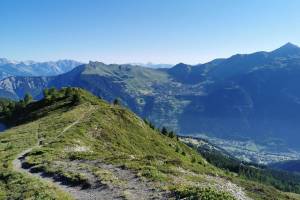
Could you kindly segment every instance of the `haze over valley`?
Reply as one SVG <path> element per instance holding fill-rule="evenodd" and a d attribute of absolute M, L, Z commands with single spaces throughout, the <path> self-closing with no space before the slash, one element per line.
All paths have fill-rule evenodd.
<path fill-rule="evenodd" d="M 149 1 L 131 0 L 0 0 L 0 7 L 0 161 L 0 200 L 300 200 L 300 46 L 300 11 L 300 1 L 292 0 L 211 1 L 207 0 L 153 0 Z"/>
<path fill-rule="evenodd" d="M 22 99 L 26 93 L 30 93 L 35 99 L 41 99 L 43 89 L 53 87 L 60 88 L 69 86 L 83 88 L 108 101 L 119 98 L 122 104 L 134 111 L 138 115 L 149 120 L 159 127 L 164 126 L 181 134 L 195 136 L 203 135 L 221 139 L 214 142 L 221 144 L 222 139 L 233 143 L 228 145 L 228 149 L 239 148 L 238 141 L 251 142 L 255 145 L 253 155 L 246 151 L 236 152 L 232 150 L 232 154 L 239 154 L 240 158 L 244 157 L 249 161 L 267 163 L 279 160 L 292 159 L 299 159 L 298 151 L 299 145 L 296 139 L 300 128 L 296 117 L 300 109 L 298 99 L 300 97 L 297 91 L 300 60 L 300 48 L 294 44 L 288 43 L 271 52 L 258 52 L 250 54 L 237 54 L 225 59 L 217 59 L 207 63 L 193 66 L 188 64 L 180 63 L 170 68 L 149 68 L 136 65 L 123 64 L 106 64 L 99 62 L 91 62 L 87 64 L 80 64 L 74 60 L 64 67 L 73 69 L 60 75 L 44 76 L 11 76 L 0 80 L 0 93 L 1 97 L 16 99 Z M 269 155 L 273 153 L 279 155 L 266 160 L 254 156 L 258 153 Z M 51 67 L 46 65 L 43 69 L 50 71 Z M 74 63 L 80 66 L 74 67 Z"/>

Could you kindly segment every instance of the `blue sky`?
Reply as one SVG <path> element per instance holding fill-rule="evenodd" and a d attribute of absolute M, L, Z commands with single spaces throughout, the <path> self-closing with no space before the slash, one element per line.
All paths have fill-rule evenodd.
<path fill-rule="evenodd" d="M 218 57 L 227 57 L 236 53 L 248 53 L 260 50 L 272 50 L 287 42 L 291 42 L 300 45 L 300 0 L 295 0 L 0 0 L 0 57 L 18 60 L 35 60 L 42 61 L 68 58 L 82 61 L 95 60 L 111 63 L 143 62 L 166 63 L 174 64 L 180 62 L 195 64 L 205 62 Z"/>

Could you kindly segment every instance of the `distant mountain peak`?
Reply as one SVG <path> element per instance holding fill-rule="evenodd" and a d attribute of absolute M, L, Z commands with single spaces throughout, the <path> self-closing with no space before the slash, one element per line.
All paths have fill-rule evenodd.
<path fill-rule="evenodd" d="M 287 43 L 280 48 L 300 48 L 298 46 L 292 43 L 289 42 Z"/>
<path fill-rule="evenodd" d="M 192 66 L 187 64 L 180 62 L 182 63 L 179 63 L 172 67 L 173 68 L 188 68 Z"/>
<path fill-rule="evenodd" d="M 24 61 L 19 61 L 9 60 L 5 58 L 0 58 L 0 80 L 7 77 L 12 76 L 51 76 L 61 74 L 70 71 L 76 67 L 77 66 L 81 65 L 82 63 L 72 60 L 66 60 L 50 61 L 38 62 L 30 60 Z"/>
<path fill-rule="evenodd" d="M 191 68 L 193 66 L 189 65 L 183 63 L 179 63 L 173 67 L 169 69 L 168 70 L 169 73 L 174 77 L 179 80 L 185 80 L 187 79 L 189 74 L 190 74 Z"/>
<path fill-rule="evenodd" d="M 192 66 L 184 63 L 179 63 L 177 64 L 168 70 L 170 71 L 184 73 L 189 73 L 191 69 Z"/>
<path fill-rule="evenodd" d="M 296 47 L 300 48 L 298 46 L 290 42 L 287 43 L 283 46 L 289 46 Z"/>
<path fill-rule="evenodd" d="M 290 56 L 299 55 L 300 57 L 300 47 L 296 45 L 289 42 L 279 48 L 271 52 L 273 55 L 278 56 Z"/>

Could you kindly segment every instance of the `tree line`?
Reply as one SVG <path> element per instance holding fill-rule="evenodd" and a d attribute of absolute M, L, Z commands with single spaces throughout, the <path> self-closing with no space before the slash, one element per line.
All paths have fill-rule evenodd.
<path fill-rule="evenodd" d="M 74 105 L 79 104 L 81 100 L 80 98 L 79 89 L 77 88 L 66 87 L 59 90 L 53 87 L 54 88 L 47 88 L 43 90 L 43 98 L 37 101 L 33 99 L 33 97 L 28 93 L 25 94 L 23 99 L 16 101 L 5 99 L 0 99 L 0 121 L 8 125 L 13 123 L 20 119 L 24 114 L 32 113 L 33 111 L 38 109 L 56 102 L 57 101 L 68 98 L 70 105 Z"/>

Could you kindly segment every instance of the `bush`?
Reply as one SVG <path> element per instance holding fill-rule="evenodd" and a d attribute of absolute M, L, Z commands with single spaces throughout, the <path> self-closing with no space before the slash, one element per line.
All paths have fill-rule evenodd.
<path fill-rule="evenodd" d="M 24 102 L 26 106 L 27 105 L 32 102 L 33 98 L 29 93 L 26 93 L 24 98 Z"/>
<path fill-rule="evenodd" d="M 191 160 L 192 163 L 195 163 L 196 162 L 196 158 L 193 156 Z"/>
<path fill-rule="evenodd" d="M 209 188 L 191 188 L 177 189 L 176 187 L 175 192 L 176 199 L 181 199 L 200 200 L 198 199 L 205 200 L 235 200 L 235 198 L 231 195 L 225 192 L 217 191 L 215 189 Z"/>

